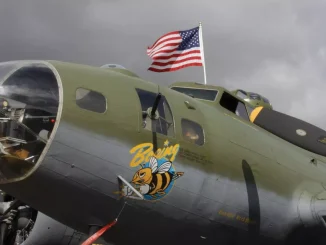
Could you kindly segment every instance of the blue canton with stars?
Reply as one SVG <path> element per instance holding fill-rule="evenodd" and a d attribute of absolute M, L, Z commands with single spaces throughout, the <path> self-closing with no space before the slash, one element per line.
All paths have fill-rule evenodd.
<path fill-rule="evenodd" d="M 199 38 L 199 27 L 194 28 L 189 30 L 179 32 L 181 37 L 182 37 L 182 41 L 177 49 L 181 51 L 193 48 L 198 48 L 200 47 Z"/>

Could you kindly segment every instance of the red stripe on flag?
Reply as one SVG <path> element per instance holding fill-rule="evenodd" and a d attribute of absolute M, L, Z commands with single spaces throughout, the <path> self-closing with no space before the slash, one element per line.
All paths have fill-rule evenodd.
<path fill-rule="evenodd" d="M 156 72 L 176 71 L 186 67 L 193 66 L 203 66 L 201 51 L 201 46 L 199 33 L 200 33 L 199 27 L 183 31 L 170 32 L 164 35 L 157 39 L 157 40 L 151 47 L 147 49 L 147 55 L 154 61 L 148 69 L 148 70 Z"/>
<path fill-rule="evenodd" d="M 153 55 L 154 56 L 150 58 L 154 59 L 155 59 L 155 58 L 158 54 L 171 53 L 177 51 L 177 49 L 172 49 L 170 50 L 164 50 L 157 52 Z"/>
<path fill-rule="evenodd" d="M 152 49 L 152 47 L 154 47 L 160 40 L 169 35 L 179 34 L 179 31 L 174 31 L 169 33 L 168 33 L 162 36 L 156 40 L 154 44 L 150 47 L 148 47 L 148 49 Z"/>
<path fill-rule="evenodd" d="M 191 57 L 186 58 L 178 60 L 174 60 L 166 62 L 158 62 L 154 61 L 151 65 L 152 66 L 164 66 L 168 65 L 177 64 L 183 63 L 190 60 L 200 60 L 201 58 L 200 54 L 199 56 Z"/>
<path fill-rule="evenodd" d="M 174 38 L 169 38 L 161 41 L 154 46 L 155 47 L 149 48 L 147 49 L 147 53 L 148 53 L 152 52 L 155 48 L 164 43 L 172 41 L 177 41 L 173 43 L 178 44 L 181 42 L 177 42 L 183 40 L 179 37 L 172 37 Z"/>
<path fill-rule="evenodd" d="M 185 51 L 180 54 L 178 54 L 178 53 L 167 56 L 160 56 L 152 57 L 153 60 L 166 60 L 172 58 L 176 58 L 178 57 L 187 55 L 192 54 L 200 54 L 200 50 L 191 50 L 193 51 L 189 51 L 187 52 Z M 177 50 L 172 50 L 174 51 L 168 52 L 171 53 Z"/>
<path fill-rule="evenodd" d="M 154 48 L 153 52 L 150 52 L 149 56 L 152 56 L 157 54 L 157 53 L 166 51 L 168 50 L 159 51 L 162 49 L 167 47 L 171 47 L 176 46 L 176 47 L 180 44 L 178 43 L 169 43 L 171 44 L 167 44 L 163 46 L 156 50 Z M 172 51 L 176 50 L 176 48 L 174 49 L 167 49 L 170 50 L 174 50 Z M 157 52 L 158 51 L 160 52 Z"/>

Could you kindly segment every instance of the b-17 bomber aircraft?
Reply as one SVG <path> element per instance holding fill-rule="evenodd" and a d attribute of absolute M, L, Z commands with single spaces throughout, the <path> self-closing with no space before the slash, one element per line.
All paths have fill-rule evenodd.
<path fill-rule="evenodd" d="M 270 103 L 256 105 L 247 101 L 223 87 L 189 82 L 177 82 L 165 87 L 144 80 L 122 67 L 96 67 L 56 61 L 25 61 L 0 63 L 0 158 L 0 189 L 5 193 L 1 207 L 0 244 L 49 245 L 82 244 L 87 238 L 111 222 L 117 222 L 92 244 L 127 245 L 131 244 L 152 245 L 203 244 L 207 245 L 248 244 L 276 245 L 281 244 L 325 244 L 326 224 L 326 132 L 308 123 L 272 109 Z"/>

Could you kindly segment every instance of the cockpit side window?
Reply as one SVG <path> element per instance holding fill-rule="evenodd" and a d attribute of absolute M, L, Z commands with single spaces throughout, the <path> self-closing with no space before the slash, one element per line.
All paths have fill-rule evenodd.
<path fill-rule="evenodd" d="M 247 98 L 248 97 L 246 93 L 244 91 L 240 90 L 239 90 L 236 95 L 240 98 L 243 99 Z"/>
<path fill-rule="evenodd" d="M 182 119 L 181 122 L 182 132 L 183 138 L 187 141 L 201 146 L 202 145 L 204 144 L 204 132 L 202 127 L 197 123 L 187 119 Z"/>
<path fill-rule="evenodd" d="M 243 102 L 242 102 L 235 97 L 226 92 L 224 92 L 220 100 L 220 105 L 226 109 L 245 119 L 249 121 L 249 118 L 248 113 L 246 109 L 246 107 Z"/>
<path fill-rule="evenodd" d="M 139 97 L 141 105 L 142 111 L 142 127 L 150 131 L 154 130 L 157 133 L 169 136 L 174 137 L 174 121 L 171 109 L 165 97 L 162 95 L 156 112 L 158 117 L 155 121 L 148 117 L 148 113 L 151 109 L 153 105 L 156 98 L 157 94 L 144 90 L 136 88 L 136 91 Z M 152 129 L 152 123 L 155 123 L 156 125 L 154 129 Z"/>
<path fill-rule="evenodd" d="M 255 108 L 247 104 L 246 107 L 248 115 L 250 116 L 252 112 Z"/>
<path fill-rule="evenodd" d="M 104 113 L 105 112 L 107 108 L 107 104 L 105 96 L 98 92 L 89 90 L 84 88 L 77 88 L 76 93 L 76 103 L 80 108 L 94 112 L 100 113 Z"/>

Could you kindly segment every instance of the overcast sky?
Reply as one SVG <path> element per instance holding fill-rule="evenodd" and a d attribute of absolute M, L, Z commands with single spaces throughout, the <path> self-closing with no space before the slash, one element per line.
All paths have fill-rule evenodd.
<path fill-rule="evenodd" d="M 199 20 L 203 23 L 203 35 L 208 83 L 224 86 L 230 89 L 242 88 L 246 90 L 260 93 L 270 99 L 275 110 L 287 113 L 326 129 L 326 28 L 326 0 L 320 0 L 166 0 L 162 1 L 152 0 L 0 0 L 0 61 L 20 59 L 54 59 L 98 66 L 109 63 L 117 63 L 133 71 L 143 78 L 162 85 L 168 85 L 175 81 L 196 81 L 203 82 L 203 71 L 201 67 L 192 67 L 169 73 L 154 73 L 147 70 L 151 62 L 145 51 L 159 36 L 171 31 L 189 29 L 198 25 Z"/>

